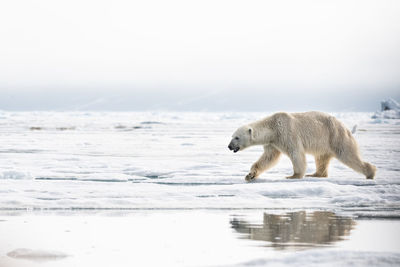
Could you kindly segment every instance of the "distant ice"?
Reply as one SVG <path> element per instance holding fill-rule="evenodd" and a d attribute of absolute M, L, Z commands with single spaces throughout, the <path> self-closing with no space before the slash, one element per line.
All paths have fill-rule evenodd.
<path fill-rule="evenodd" d="M 388 99 L 386 100 L 381 101 L 381 110 L 374 113 L 375 114 L 371 117 L 376 120 L 375 121 L 376 123 L 380 122 L 384 122 L 385 119 L 400 119 L 400 104 L 393 99 Z"/>

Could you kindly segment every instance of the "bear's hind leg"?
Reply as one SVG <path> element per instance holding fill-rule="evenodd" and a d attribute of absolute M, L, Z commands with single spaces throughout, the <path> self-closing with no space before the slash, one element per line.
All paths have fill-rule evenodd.
<path fill-rule="evenodd" d="M 324 154 L 324 155 L 315 156 L 316 167 L 316 171 L 314 174 L 306 175 L 308 177 L 328 177 L 328 168 L 332 155 L 328 154 Z"/>
<path fill-rule="evenodd" d="M 297 151 L 294 151 L 288 155 L 292 162 L 293 166 L 294 174 L 291 176 L 285 177 L 291 179 L 297 178 L 301 178 L 304 177 L 306 169 L 306 158 L 305 153 Z"/>
<path fill-rule="evenodd" d="M 338 159 L 340 161 L 357 172 L 361 173 L 365 175 L 367 179 L 373 179 L 375 175 L 376 171 L 376 167 L 370 163 L 364 162 L 361 160 L 357 152 L 355 151 L 348 151 L 348 153 L 343 153 L 335 155 Z"/>

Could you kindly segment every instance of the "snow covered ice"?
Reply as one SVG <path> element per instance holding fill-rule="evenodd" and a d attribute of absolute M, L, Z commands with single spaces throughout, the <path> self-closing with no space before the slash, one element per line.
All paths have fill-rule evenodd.
<path fill-rule="evenodd" d="M 2 112 L 0 122 L 1 140 L 0 157 L 1 173 L 0 209 L 142 209 L 146 208 L 163 209 L 201 208 L 216 209 L 227 208 L 232 209 L 319 208 L 342 212 L 350 211 L 364 216 L 371 215 L 398 216 L 400 199 L 399 165 L 400 151 L 399 126 L 396 120 L 389 124 L 374 124 L 369 113 L 340 113 L 334 114 L 350 128 L 357 124 L 358 129 L 355 135 L 365 160 L 379 167 L 376 178 L 372 182 L 335 160 L 330 167 L 330 177 L 325 179 L 315 178 L 306 178 L 298 180 L 288 180 L 283 178 L 292 173 L 292 167 L 288 158 L 283 157 L 278 165 L 265 173 L 255 183 L 245 183 L 244 177 L 251 165 L 262 153 L 262 147 L 254 147 L 237 154 L 232 153 L 226 148 L 233 130 L 242 124 L 269 115 L 257 113 L 174 113 L 152 112 L 147 113 L 75 112 Z M 313 157 L 308 157 L 308 174 L 315 170 Z"/>
<path fill-rule="evenodd" d="M 385 119 L 384 123 L 378 123 L 371 113 L 333 113 L 351 129 L 356 125 L 355 137 L 359 144 L 363 159 L 377 166 L 378 170 L 375 180 L 369 180 L 335 160 L 331 163 L 328 178 L 308 178 L 289 180 L 284 178 L 292 173 L 292 165 L 287 157 L 282 157 L 278 165 L 263 174 L 254 182 L 248 183 L 243 180 L 251 165 L 262 153 L 262 147 L 253 147 L 234 155 L 227 147 L 232 133 L 238 126 L 269 115 L 264 113 L 150 112 L 4 112 L 0 113 L 0 209 L 3 214 L 25 214 L 31 212 L 134 212 L 159 211 L 160 220 L 171 226 L 178 220 L 168 222 L 168 216 L 163 212 L 172 211 L 174 217 L 182 214 L 201 216 L 217 222 L 234 214 L 256 216 L 251 212 L 258 211 L 256 220 L 259 224 L 263 212 L 283 214 L 302 211 L 325 211 L 350 218 L 398 218 L 400 214 L 400 167 L 398 161 L 400 157 L 400 119 Z M 340 254 L 348 261 L 340 262 L 349 267 L 354 261 L 360 265 L 370 261 L 375 266 L 387 258 L 386 266 L 400 263 L 400 255 L 394 251 L 382 251 L 369 254 L 367 248 L 360 253 L 349 249 L 336 251 L 322 250 L 296 252 L 302 258 L 311 260 L 310 264 L 317 265 L 321 257 L 331 258 Z M 256 265 L 287 266 L 296 255 L 266 258 L 261 250 L 256 253 L 249 252 L 248 256 L 234 257 L 229 262 L 213 254 L 215 261 L 202 263 L 197 265 Z M 19 245 L 9 250 L 0 251 L 5 255 L 11 251 L 45 251 L 40 248 Z M 79 252 L 49 247 L 49 251 L 75 255 Z M 308 156 L 308 174 L 315 171 L 314 159 Z M 181 223 L 185 226 L 187 218 L 183 215 Z M 183 265 L 172 260 L 170 266 Z M 61 261 L 69 261 L 74 257 L 67 257 Z M 230 232 L 229 220 L 225 226 Z M 299 265 L 308 265 L 305 259 Z M 54 225 L 63 223 L 55 220 Z M 398 236 L 398 230 L 392 237 Z"/>

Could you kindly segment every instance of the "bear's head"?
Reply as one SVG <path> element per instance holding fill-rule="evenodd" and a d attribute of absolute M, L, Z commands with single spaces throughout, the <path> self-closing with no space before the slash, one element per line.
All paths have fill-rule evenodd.
<path fill-rule="evenodd" d="M 236 130 L 232 136 L 232 139 L 228 147 L 231 150 L 235 153 L 248 147 L 252 145 L 253 133 L 253 129 L 249 126 L 243 126 Z"/>

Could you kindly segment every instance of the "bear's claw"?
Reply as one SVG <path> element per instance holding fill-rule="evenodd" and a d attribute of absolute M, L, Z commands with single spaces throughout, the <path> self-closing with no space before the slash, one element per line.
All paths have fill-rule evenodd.
<path fill-rule="evenodd" d="M 246 175 L 245 180 L 247 181 L 251 181 L 255 179 L 256 177 L 255 173 L 250 173 Z"/>

